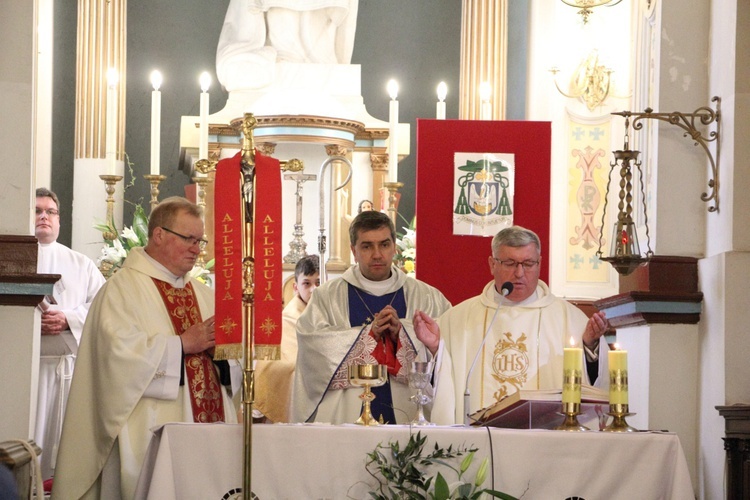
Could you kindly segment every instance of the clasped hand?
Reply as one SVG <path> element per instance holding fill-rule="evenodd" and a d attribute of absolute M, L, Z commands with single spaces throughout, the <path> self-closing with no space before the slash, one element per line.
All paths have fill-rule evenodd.
<path fill-rule="evenodd" d="M 193 354 L 202 352 L 215 347 L 215 317 L 212 316 L 205 321 L 193 325 L 183 332 L 181 336 L 183 352 L 186 354 Z"/>
<path fill-rule="evenodd" d="M 401 323 L 396 310 L 391 305 L 387 305 L 378 313 L 374 315 L 371 331 L 377 340 L 382 339 L 384 335 L 388 335 L 395 344 L 398 340 L 399 334 L 401 327 Z"/>

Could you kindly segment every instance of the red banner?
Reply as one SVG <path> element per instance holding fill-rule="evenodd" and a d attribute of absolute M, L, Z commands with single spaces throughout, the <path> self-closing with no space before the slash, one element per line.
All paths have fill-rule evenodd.
<path fill-rule="evenodd" d="M 261 360 L 280 360 L 282 297 L 282 249 L 281 174 L 279 161 L 256 152 L 255 159 L 256 165 L 254 199 L 255 215 L 254 228 L 255 281 L 254 324 L 255 358 Z"/>
<path fill-rule="evenodd" d="M 241 152 L 233 157 L 219 161 L 216 168 L 214 204 L 215 258 L 215 296 L 216 342 L 215 359 L 240 359 L 243 353 L 242 344 L 242 294 L 243 290 L 242 253 L 242 213 L 241 209 L 242 197 Z"/>

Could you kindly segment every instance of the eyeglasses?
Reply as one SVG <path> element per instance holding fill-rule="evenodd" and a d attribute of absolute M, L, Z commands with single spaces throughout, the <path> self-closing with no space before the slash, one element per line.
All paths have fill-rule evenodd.
<path fill-rule="evenodd" d="M 164 226 L 159 226 L 164 230 L 174 235 L 179 237 L 191 246 L 195 245 L 197 244 L 201 250 L 204 249 L 208 242 L 207 240 L 202 239 L 184 235 L 174 231 Z"/>
<path fill-rule="evenodd" d="M 514 270 L 520 265 L 523 267 L 524 271 L 533 269 L 537 265 L 539 264 L 539 260 L 527 260 L 519 262 L 511 259 L 505 260 L 501 260 L 497 258 L 493 257 L 493 259 L 506 269 L 510 270 Z"/>
<path fill-rule="evenodd" d="M 46 213 L 48 217 L 56 216 L 59 215 L 59 211 L 56 209 L 50 208 L 52 209 L 47 209 L 35 208 L 35 213 L 37 217 L 41 216 L 44 213 Z"/>

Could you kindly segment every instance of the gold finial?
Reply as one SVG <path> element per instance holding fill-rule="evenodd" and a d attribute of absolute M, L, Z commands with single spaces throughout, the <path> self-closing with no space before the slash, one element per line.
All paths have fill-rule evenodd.
<path fill-rule="evenodd" d="M 255 151 L 253 134 L 253 130 L 257 125 L 257 120 L 252 113 L 245 113 L 242 125 L 242 132 L 243 136 L 242 145 L 242 153 L 243 161 L 250 164 L 254 164 L 254 157 Z"/>

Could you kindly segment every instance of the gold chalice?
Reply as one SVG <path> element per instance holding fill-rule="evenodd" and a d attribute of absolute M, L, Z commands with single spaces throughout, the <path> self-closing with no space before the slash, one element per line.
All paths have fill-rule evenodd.
<path fill-rule="evenodd" d="M 364 391 L 359 397 L 363 402 L 364 406 L 361 414 L 359 418 L 355 423 L 359 425 L 371 426 L 380 425 L 378 421 L 372 416 L 370 408 L 371 402 L 375 399 L 375 395 L 371 392 L 370 388 L 380 386 L 386 383 L 388 376 L 386 365 L 374 364 L 365 364 L 361 365 L 349 365 L 349 381 L 352 385 L 364 387 Z"/>

